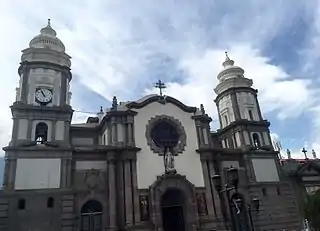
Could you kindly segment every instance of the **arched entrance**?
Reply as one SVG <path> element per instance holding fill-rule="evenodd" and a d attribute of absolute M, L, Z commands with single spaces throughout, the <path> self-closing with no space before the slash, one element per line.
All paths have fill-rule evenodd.
<path fill-rule="evenodd" d="M 152 221 L 155 227 L 155 230 L 170 231 L 172 230 L 177 231 L 194 231 L 198 226 L 198 218 L 196 201 L 195 194 L 195 189 L 194 185 L 189 182 L 186 177 L 179 174 L 163 174 L 162 176 L 158 176 L 156 181 L 150 187 L 150 196 L 151 206 L 150 208 Z M 175 223 L 171 223 L 174 221 Z"/>
<path fill-rule="evenodd" d="M 184 216 L 185 206 L 185 198 L 183 194 L 180 190 L 176 189 L 169 189 L 162 195 L 161 200 L 161 210 L 162 216 L 163 230 L 166 231 L 185 231 L 185 220 Z"/>
<path fill-rule="evenodd" d="M 102 231 L 102 214 L 103 208 L 100 202 L 99 202 L 95 200 L 89 200 L 82 206 L 81 211 L 81 226 L 80 230 L 83 231 Z"/>

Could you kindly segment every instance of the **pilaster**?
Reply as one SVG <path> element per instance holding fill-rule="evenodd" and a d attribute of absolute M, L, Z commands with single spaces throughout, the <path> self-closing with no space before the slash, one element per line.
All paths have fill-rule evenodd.
<path fill-rule="evenodd" d="M 23 78 L 22 81 L 22 85 L 20 90 L 21 92 L 20 100 L 21 102 L 26 104 L 28 101 L 28 93 L 29 95 L 28 88 L 28 84 L 30 73 L 30 67 L 27 66 L 27 64 L 23 64 L 21 68 L 21 77 Z"/>
<path fill-rule="evenodd" d="M 230 95 L 231 97 L 231 101 L 234 114 L 235 118 L 236 121 L 241 119 L 240 111 L 237 99 L 237 96 L 235 91 L 233 91 L 233 93 L 232 91 Z"/>
<path fill-rule="evenodd" d="M 132 196 L 133 190 L 131 176 L 132 175 L 131 168 L 131 162 L 130 160 L 126 160 L 124 164 L 124 175 L 125 183 L 124 181 L 125 193 L 125 201 L 126 221 L 126 225 L 132 225 L 133 223 L 133 194 Z"/>
<path fill-rule="evenodd" d="M 109 226 L 108 230 L 111 231 L 112 231 L 116 230 L 117 224 L 117 211 L 116 200 L 117 196 L 116 189 L 116 172 L 115 174 L 116 168 L 116 163 L 115 159 L 112 158 L 108 160 L 108 166 L 109 164 L 108 171 L 108 178 L 109 186 L 108 184 L 109 194 L 109 199 L 108 197 L 109 203 Z"/>

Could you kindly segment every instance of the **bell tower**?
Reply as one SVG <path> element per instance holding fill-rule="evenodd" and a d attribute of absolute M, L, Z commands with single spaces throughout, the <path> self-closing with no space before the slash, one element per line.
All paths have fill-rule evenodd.
<path fill-rule="evenodd" d="M 51 26 L 50 20 L 48 20 L 48 24 L 40 30 L 40 34 L 36 36 L 31 40 L 27 49 L 22 50 L 21 62 L 18 71 L 20 78 L 19 86 L 16 89 L 16 100 L 10 108 L 13 116 L 13 126 L 11 140 L 8 146 L 4 148 L 6 161 L 4 179 L 4 189 L 12 190 L 15 189 L 39 189 L 67 187 L 66 178 L 59 175 L 63 172 L 67 178 L 67 166 L 65 162 L 72 153 L 68 148 L 70 147 L 69 132 L 73 111 L 70 105 L 70 100 L 71 94 L 69 90 L 72 75 L 70 71 L 71 61 L 71 57 L 65 53 L 65 46 L 57 36 L 56 32 Z"/>
<path fill-rule="evenodd" d="M 56 32 L 52 27 L 49 18 L 47 26 L 41 29 L 40 34 L 34 37 L 29 44 L 29 48 L 22 51 L 21 62 L 18 71 L 20 78 L 20 83 L 18 88 L 16 88 L 16 101 L 11 107 L 14 122 L 11 145 L 17 145 L 35 141 L 39 143 L 58 143 L 66 145 L 68 141 L 68 130 L 72 115 L 72 111 L 70 105 L 70 100 L 69 83 L 72 77 L 70 70 L 71 63 L 70 61 L 71 57 L 65 53 L 65 48 L 60 39 L 56 37 Z"/>
<path fill-rule="evenodd" d="M 257 96 L 257 90 L 252 87 L 253 81 L 244 76 L 244 70 L 240 67 L 234 65 L 234 61 L 230 59 L 226 51 L 226 58 L 223 64 L 223 69 L 217 76 L 219 82 L 214 90 L 217 95 L 215 100 L 218 111 L 220 123 L 220 138 L 224 148 L 242 148 L 247 146 L 272 148 L 269 127 L 270 123 L 266 120 L 263 119 Z"/>

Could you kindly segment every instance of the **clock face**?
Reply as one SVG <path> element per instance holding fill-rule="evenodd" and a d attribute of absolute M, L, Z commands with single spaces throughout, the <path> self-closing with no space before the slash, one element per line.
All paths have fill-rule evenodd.
<path fill-rule="evenodd" d="M 46 104 L 50 102 L 51 102 L 52 98 L 52 90 L 51 90 L 47 88 L 38 88 L 36 91 L 35 96 L 37 101 L 42 104 Z"/>

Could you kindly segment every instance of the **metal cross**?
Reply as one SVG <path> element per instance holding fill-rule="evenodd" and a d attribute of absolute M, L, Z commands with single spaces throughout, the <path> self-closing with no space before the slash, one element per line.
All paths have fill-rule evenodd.
<path fill-rule="evenodd" d="M 162 89 L 165 89 L 166 87 L 165 83 L 164 83 L 160 80 L 159 79 L 157 83 L 155 83 L 154 87 L 157 88 L 159 88 L 160 92 L 160 96 L 162 96 Z"/>
<path fill-rule="evenodd" d="M 308 159 L 306 154 L 307 152 L 307 151 L 304 147 L 302 150 L 303 154 L 304 152 L 305 159 Z"/>

